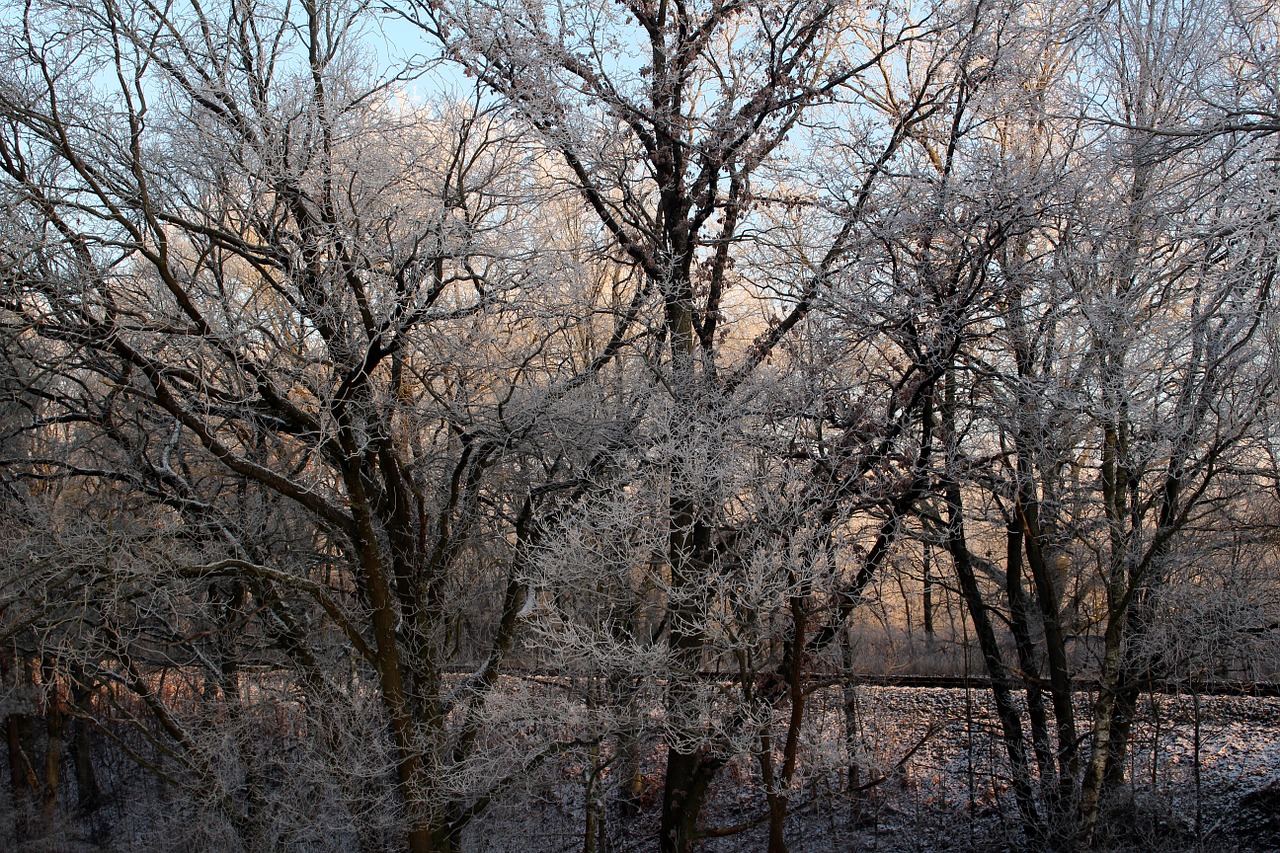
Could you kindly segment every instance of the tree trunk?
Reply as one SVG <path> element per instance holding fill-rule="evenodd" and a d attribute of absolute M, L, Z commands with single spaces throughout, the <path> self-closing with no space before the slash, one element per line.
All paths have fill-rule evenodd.
<path fill-rule="evenodd" d="M 1012 784 L 1027 841 L 1033 843 L 1042 838 L 1043 828 L 1034 798 L 1020 715 L 1013 700 L 1009 677 L 982 592 L 978 584 L 965 532 L 963 499 L 959 482 L 949 472 L 955 462 L 955 380 L 953 374 L 947 374 L 942 411 L 943 430 L 948 442 L 946 464 L 948 470 L 943 483 L 947 527 L 946 546 L 953 560 L 961 593 L 979 641 L 979 645 L 991 683 L 992 693 L 1013 775 Z"/>
<path fill-rule="evenodd" d="M 1007 534 L 1006 569 L 1006 589 L 1010 607 L 1010 624 L 1014 639 L 1026 695 L 1027 708 L 1032 730 L 1032 743 L 1040 776 L 1042 790 L 1052 792 L 1057 786 L 1056 760 L 1049 743 L 1048 724 L 1040 682 L 1040 675 L 1031 634 L 1029 609 L 1022 586 L 1022 534 L 1019 527 L 1010 524 Z"/>
<path fill-rule="evenodd" d="M 683 753 L 669 747 L 663 805 L 660 827 L 660 850 L 664 853 L 691 853 L 699 837 L 697 826 L 704 798 L 710 783 L 722 762 L 706 755 L 702 751 Z"/>

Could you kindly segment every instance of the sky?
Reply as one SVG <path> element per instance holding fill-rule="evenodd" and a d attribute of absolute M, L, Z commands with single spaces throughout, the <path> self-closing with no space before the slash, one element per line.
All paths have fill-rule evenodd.
<path fill-rule="evenodd" d="M 397 69 L 413 64 L 430 63 L 429 67 L 415 79 L 405 84 L 405 94 L 414 102 L 425 102 L 438 95 L 467 97 L 474 91 L 475 81 L 466 77 L 457 64 L 438 60 L 432 61 L 437 53 L 427 36 L 418 28 L 398 15 L 385 14 L 378 17 L 363 38 L 367 47 L 374 55 L 379 76 L 388 76 Z"/>

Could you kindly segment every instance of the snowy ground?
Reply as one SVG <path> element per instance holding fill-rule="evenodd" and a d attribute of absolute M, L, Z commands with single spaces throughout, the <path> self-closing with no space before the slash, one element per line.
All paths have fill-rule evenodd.
<path fill-rule="evenodd" d="M 1017 816 L 1008 791 L 1003 750 L 987 694 L 980 690 L 865 687 L 860 691 L 863 759 L 867 773 L 886 777 L 855 806 L 838 773 L 817 773 L 796 793 L 788 835 L 791 851 L 909 851 L 1018 849 Z M 1136 850 L 1280 850 L 1280 698 L 1144 696 L 1129 761 L 1131 808 L 1115 835 L 1117 848 Z M 583 849 L 583 798 L 579 779 L 562 779 L 520 803 L 496 810 L 472 830 L 468 849 L 518 853 Z M 713 789 L 707 824 L 719 826 L 748 822 L 764 813 L 764 797 L 746 774 L 729 767 Z M 646 813 L 614 830 L 617 851 L 654 850 L 659 792 L 656 777 Z M 764 850 L 763 827 L 705 843 L 708 853 Z M 833 702 L 829 719 L 818 718 L 810 748 L 813 755 L 834 751 L 822 738 L 843 735 Z M 1080 695 L 1082 718 L 1090 697 Z"/>
<path fill-rule="evenodd" d="M 813 697 L 801 755 L 806 778 L 794 788 L 787 837 L 792 853 L 839 851 L 999 851 L 1020 849 L 1019 821 L 1008 789 L 1005 756 L 987 691 L 866 686 L 859 690 L 861 781 L 881 780 L 858 798 L 848 793 L 843 711 L 836 690 Z M 1129 807 L 1123 820 L 1115 821 L 1109 851 L 1280 851 L 1280 698 L 1162 696 L 1142 697 L 1127 770 Z M 100 778 L 111 781 L 107 806 L 95 813 L 91 827 L 69 819 L 58 836 L 24 846 L 23 851 L 164 853 L 190 849 L 217 853 L 235 848 L 233 841 L 208 834 L 217 828 L 193 801 L 179 799 L 117 752 L 106 750 Z M 584 850 L 584 790 L 592 764 L 579 754 L 549 766 L 523 790 L 508 790 L 470 827 L 463 850 L 469 853 L 545 853 Z M 708 827 L 757 824 L 734 836 L 707 840 L 705 853 L 754 853 L 765 849 L 763 818 L 767 807 L 756 769 L 747 759 L 723 769 L 712 789 L 703 822 Z M 647 853 L 656 849 L 663 751 L 655 741 L 646 766 L 638 816 L 606 815 L 610 844 L 596 846 L 597 853 Z M 311 852 L 352 850 L 352 837 L 340 814 L 307 810 L 303 801 L 301 827 L 309 834 L 288 844 L 269 842 L 263 848 Z M 306 797 L 315 784 L 303 779 L 281 779 L 278 795 Z M 9 826 L 8 798 L 0 798 L 0 825 Z M 1091 696 L 1078 695 L 1079 717 L 1086 719 Z"/>

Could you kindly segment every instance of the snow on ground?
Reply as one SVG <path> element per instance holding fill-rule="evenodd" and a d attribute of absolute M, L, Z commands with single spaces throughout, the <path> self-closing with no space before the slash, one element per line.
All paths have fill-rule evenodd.
<path fill-rule="evenodd" d="M 985 690 L 864 687 L 859 690 L 861 777 L 884 779 L 858 799 L 847 793 L 844 774 L 830 769 L 811 774 L 797 790 L 787 831 L 791 851 L 978 851 L 1016 849 L 1020 838 L 997 721 Z M 1205 849 L 1280 850 L 1280 698 L 1159 696 L 1142 698 L 1128 762 L 1130 810 L 1126 824 L 1117 830 L 1118 845 L 1134 850 L 1182 850 L 1195 845 L 1198 822 Z M 546 786 L 494 811 L 472 829 L 467 850 L 521 853 L 583 849 L 583 788 L 578 774 L 562 772 Z M 752 767 L 730 765 L 714 785 L 705 822 L 712 827 L 743 823 L 763 816 L 766 804 Z M 815 697 L 806 751 L 811 764 L 832 764 L 844 755 L 843 717 L 836 693 Z M 644 813 L 617 829 L 613 839 L 617 852 L 654 850 L 660 801 L 659 750 L 654 749 Z M 706 853 L 732 853 L 765 849 L 762 825 L 743 833 L 705 842 Z M 1081 693 L 1077 701 L 1082 721 L 1092 697 Z"/>

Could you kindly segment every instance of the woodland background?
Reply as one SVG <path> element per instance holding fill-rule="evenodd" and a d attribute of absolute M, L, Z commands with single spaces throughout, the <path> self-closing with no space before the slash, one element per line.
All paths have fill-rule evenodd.
<path fill-rule="evenodd" d="M 798 843 L 797 813 L 821 784 L 844 814 L 858 815 L 913 747 L 875 758 L 868 734 L 886 723 L 859 677 L 913 673 L 977 676 L 994 758 L 966 772 L 1008 816 L 998 845 L 1065 850 L 1131 845 L 1113 829 L 1134 824 L 1135 740 L 1158 696 L 1274 680 L 1280 670 L 1277 249 L 1280 245 L 1280 10 L 1269 0 L 945 0 L 904 4 L 858 0 L 211 0 L 8 0 L 0 12 L 0 661 L 9 789 L 0 842 L 15 849 L 458 851 L 513 841 L 474 827 L 573 775 L 582 848 L 687 851 L 735 829 L 710 807 L 726 789 L 756 792 L 737 823 L 773 853 Z"/>

